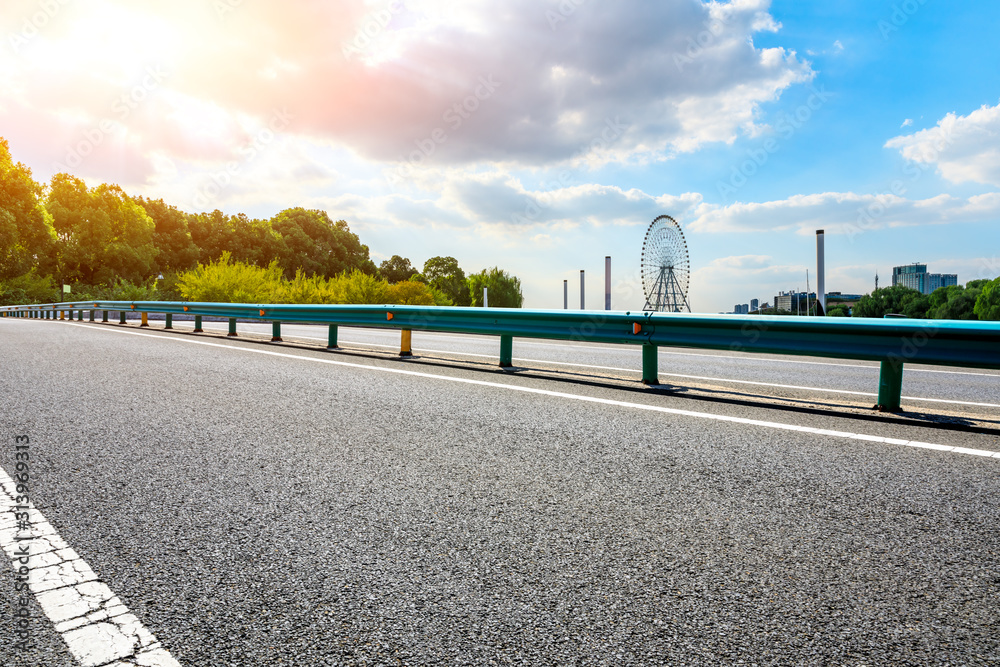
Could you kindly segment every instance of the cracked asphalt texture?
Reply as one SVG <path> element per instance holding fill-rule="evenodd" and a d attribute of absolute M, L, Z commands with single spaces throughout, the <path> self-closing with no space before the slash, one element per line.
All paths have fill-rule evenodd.
<path fill-rule="evenodd" d="M 5 435 L 0 464 L 12 473 L 14 434 L 31 435 L 35 506 L 179 662 L 186 665 L 483 664 L 798 664 L 1000 664 L 1000 476 L 1000 460 L 726 423 L 164 340 L 178 338 L 613 399 L 1000 451 L 997 436 L 689 400 L 682 395 L 565 383 L 508 374 L 178 334 L 124 335 L 119 327 L 0 319 L 0 430 Z M 0 664 L 73 665 L 51 626 L 36 616 L 37 654 L 20 655 L 0 628 Z M 5 576 L 1 595 L 12 610 L 13 576 Z"/>

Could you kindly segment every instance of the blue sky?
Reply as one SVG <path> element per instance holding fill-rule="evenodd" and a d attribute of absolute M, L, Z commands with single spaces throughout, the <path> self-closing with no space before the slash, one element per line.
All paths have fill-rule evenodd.
<path fill-rule="evenodd" d="M 165 200 L 189 211 L 220 209 L 267 218 L 292 205 L 320 208 L 349 223 L 378 260 L 400 253 L 419 266 L 433 255 L 454 255 L 468 272 L 499 264 L 522 278 L 527 307 L 562 307 L 562 280 L 576 286 L 580 268 L 588 271 L 588 307 L 602 307 L 603 257 L 613 256 L 615 308 L 640 309 L 639 253 L 646 226 L 659 214 L 673 215 L 684 228 L 691 254 L 690 301 L 695 312 L 727 311 L 755 297 L 768 302 L 778 290 L 805 288 L 805 271 L 815 280 L 815 228 L 827 229 L 827 290 L 869 292 L 876 270 L 886 285 L 893 265 L 921 261 L 937 272 L 958 272 L 960 281 L 1000 275 L 997 224 L 1000 213 L 1000 72 L 995 26 L 1000 24 L 1000 3 L 938 0 L 809 2 L 742 0 L 727 3 L 572 0 L 480 0 L 304 1 L 285 6 L 256 0 L 195 1 L 11 0 L 0 14 L 0 133 L 41 181 L 66 168 L 91 183 L 118 182 L 130 192 Z"/>

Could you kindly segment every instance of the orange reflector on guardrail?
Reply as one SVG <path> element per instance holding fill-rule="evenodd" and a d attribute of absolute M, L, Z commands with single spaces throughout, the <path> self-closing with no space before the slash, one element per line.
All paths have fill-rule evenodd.
<path fill-rule="evenodd" d="M 265 314 L 265 311 L 261 309 L 260 311 L 259 309 L 259 313 L 262 318 Z"/>
<path fill-rule="evenodd" d="M 183 310 L 186 312 L 190 309 L 186 306 L 183 306 Z"/>
<path fill-rule="evenodd" d="M 387 312 L 387 321 L 391 321 L 393 318 L 394 317 L 392 313 L 391 312 Z"/>
<path fill-rule="evenodd" d="M 634 323 L 633 326 L 633 334 L 638 334 L 641 332 L 642 328 L 640 324 L 638 323 Z"/>

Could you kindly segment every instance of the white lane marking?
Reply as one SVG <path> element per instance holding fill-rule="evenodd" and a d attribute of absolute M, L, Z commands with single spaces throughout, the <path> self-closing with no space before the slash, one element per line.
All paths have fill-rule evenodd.
<path fill-rule="evenodd" d="M 18 504 L 17 484 L 0 467 L 0 546 L 11 560 L 17 583 L 26 583 L 42 610 L 55 626 L 72 654 L 85 667 L 94 667 L 128 659 L 123 665 L 146 665 L 158 667 L 181 667 L 159 642 L 99 578 L 84 560 L 71 549 L 33 504 Z M 17 514 L 26 512 L 30 526 L 26 531 L 19 524 Z"/>
<path fill-rule="evenodd" d="M 233 344 L 216 343 L 179 337 L 166 336 L 92 325 L 74 323 L 70 325 L 100 331 L 155 338 L 162 340 L 200 345 L 282 358 L 294 359 L 337 366 L 486 387 L 566 399 L 710 420 L 756 426 L 773 429 L 811 433 L 841 438 L 934 449 L 955 453 L 969 454 L 1000 459 L 1000 451 L 980 450 L 839 431 L 819 429 L 775 422 L 692 411 L 653 405 L 600 398 L 523 386 L 472 379 L 438 375 L 417 371 L 368 365 L 244 347 Z"/>
<path fill-rule="evenodd" d="M 877 397 L 878 393 L 772 383 L 662 372 L 658 375 L 669 377 L 787 389 L 825 393 Z M 636 373 L 637 369 L 524 358 L 515 356 L 516 361 L 532 363 L 547 364 L 613 371 L 625 373 Z M 901 396 L 905 400 L 978 407 L 1000 408 L 1000 404 L 911 396 Z M 498 354 L 483 354 L 413 347 L 414 352 L 423 352 L 484 358 L 496 358 Z M 905 372 L 923 372 L 1000 377 L 983 373 L 969 373 L 954 371 L 945 371 L 913 369 L 907 368 Z M 399 345 L 390 345 L 359 341 L 351 341 L 339 340 L 340 343 L 392 349 L 396 349 Z M 295 336 L 305 340 L 326 341 L 326 338 Z M 852 367 L 840 364 L 827 364 L 819 362 L 801 362 L 824 365 Z M 599 348 L 581 345 L 575 347 L 590 347 L 594 349 L 603 349 L 613 350 L 617 348 Z M 226 330 L 226 326 L 211 327 L 220 331 Z M 719 358 L 720 355 L 689 355 Z M 853 366 L 861 368 L 879 369 L 874 366 Z M 745 357 L 729 357 L 736 359 L 745 359 Z M 665 352 L 661 347 L 660 352 Z"/>
<path fill-rule="evenodd" d="M 661 376 L 708 381 L 749 385 L 837 394 L 877 397 L 878 393 L 771 383 L 723 378 L 717 378 L 676 373 L 658 372 Z M 638 369 L 631 369 L 616 367 L 515 357 L 515 361 L 543 364 L 548 364 L 631 373 L 636 373 Z M 906 400 L 992 408 L 1000 408 L 1000 404 L 963 401 L 960 400 L 902 396 Z M 487 358 L 497 358 L 496 354 L 491 355 L 413 347 L 412 351 Z M 399 345 L 388 345 L 359 341 L 338 341 L 344 343 L 374 347 L 396 349 Z M 322 341 L 327 339 L 300 336 L 301 339 Z"/>
<path fill-rule="evenodd" d="M 748 361 L 757 363 L 766 362 L 807 365 L 831 366 L 847 368 L 860 368 L 878 370 L 880 366 L 869 364 L 852 364 L 829 362 L 808 361 L 799 359 L 785 359 L 748 354 L 744 356 L 672 351 L 661 346 L 658 353 L 665 355 Z M 583 343 L 572 345 L 561 343 L 547 343 L 526 340 L 518 338 L 518 346 L 524 345 L 546 347 L 555 347 L 567 349 L 585 349 L 597 351 L 609 351 L 621 353 L 638 354 L 638 351 L 629 346 L 609 347 Z M 976 376 L 1000 378 L 1000 374 L 979 372 L 912 368 L 906 367 L 906 373 L 931 373 Z M 484 341 L 488 339 L 480 335 L 470 334 L 450 334 L 438 332 L 420 332 L 420 336 L 429 336 L 467 339 L 471 338 Z M 391 348 L 397 346 L 355 341 L 343 341 L 357 344 Z M 496 355 L 489 355 L 442 351 L 443 353 L 464 354 L 471 356 L 491 357 Z M 368 329 L 368 333 L 375 335 L 392 335 L 386 332 Z M 324 338 L 298 336 L 310 340 L 327 340 Z M 221 325 L 211 327 L 214 329 L 225 330 L 226 326 Z M 938 399 L 917 399 L 921 400 L 940 400 Z M 425 350 L 433 352 L 440 352 L 435 350 Z M 291 325 L 295 326 L 309 326 L 307 325 Z"/>

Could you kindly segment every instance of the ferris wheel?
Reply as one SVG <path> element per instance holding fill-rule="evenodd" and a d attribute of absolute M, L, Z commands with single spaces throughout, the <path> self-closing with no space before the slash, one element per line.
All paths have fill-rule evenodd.
<path fill-rule="evenodd" d="M 661 215 L 654 219 L 647 231 L 643 243 L 641 258 L 641 272 L 643 289 L 646 301 L 643 311 L 672 312 L 690 311 L 687 295 L 690 275 L 690 265 L 687 245 L 679 225 L 673 218 L 667 215 Z"/>

